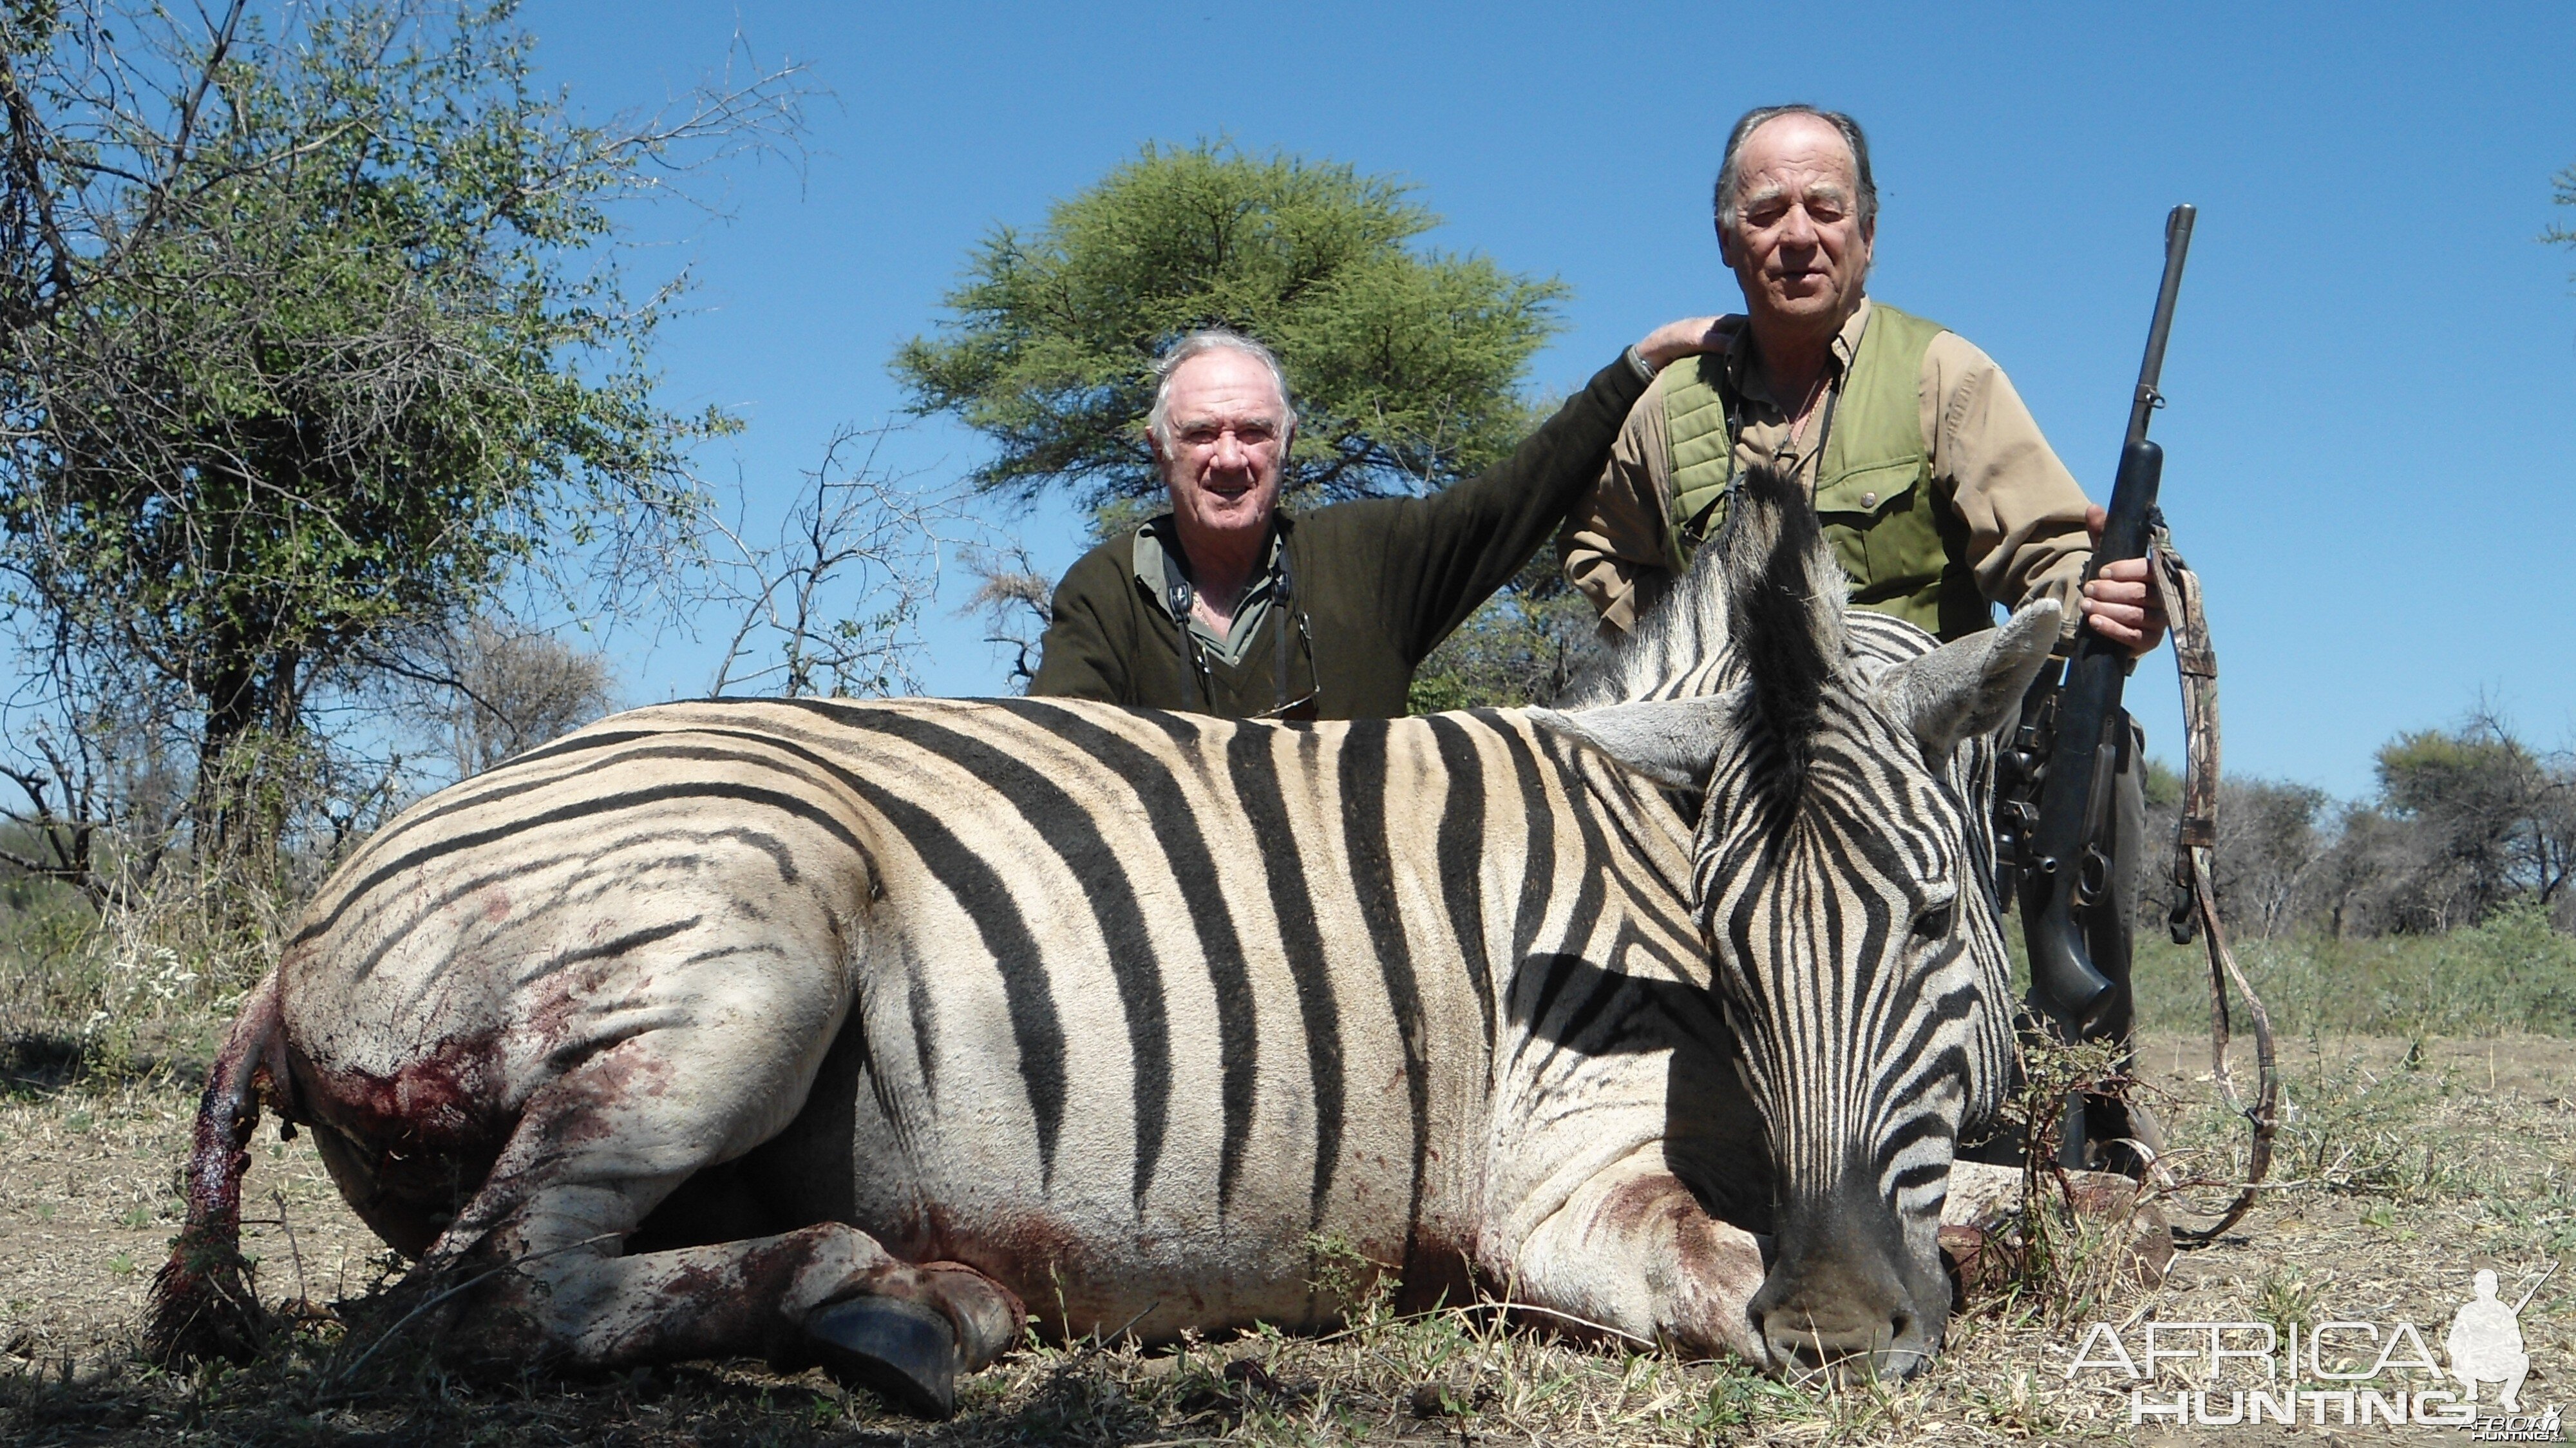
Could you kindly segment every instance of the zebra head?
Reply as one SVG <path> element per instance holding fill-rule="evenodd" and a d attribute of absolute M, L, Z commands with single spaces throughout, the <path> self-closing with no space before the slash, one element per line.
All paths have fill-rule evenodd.
<path fill-rule="evenodd" d="M 1951 1297 L 1936 1238 L 1956 1141 L 1998 1111 L 2012 1050 L 2007 957 L 1992 881 L 1991 732 L 2010 718 L 2059 631 L 2054 601 L 2026 605 L 2002 627 L 1940 646 L 1912 625 L 1845 606 L 1847 585 L 1800 490 L 1774 476 L 1749 474 L 1727 528 L 1637 640 L 1625 678 L 1617 659 L 1604 689 L 1634 702 L 1548 715 L 1542 721 L 1662 784 L 1703 797 L 1692 850 L 1692 903 L 1748 1088 L 1764 1121 L 1774 1166 L 1775 1261 L 1749 1311 L 1778 1369 L 1911 1374 L 1939 1348 Z"/>

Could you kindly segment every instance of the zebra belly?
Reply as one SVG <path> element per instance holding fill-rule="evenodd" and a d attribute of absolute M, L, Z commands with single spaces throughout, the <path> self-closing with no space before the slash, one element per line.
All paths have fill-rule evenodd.
<path fill-rule="evenodd" d="M 1265 1321 L 1296 1328 L 1332 1321 L 1378 1265 L 1399 1269 L 1417 1296 L 1462 1283 L 1478 1235 L 1473 1190 L 1481 1181 L 1481 1057 L 1454 1052 L 1432 1067 L 1424 1134 L 1416 1138 L 1405 1054 L 1392 1018 L 1337 1020 L 1333 1058 L 1349 1083 L 1331 1114 L 1320 1112 L 1295 989 L 1284 980 L 1249 1001 L 1259 1053 L 1230 1099 L 1213 995 L 1175 986 L 1167 999 L 1168 1090 L 1140 1089 L 1112 993 L 1083 988 L 1081 960 L 1050 956 L 1057 1001 L 1078 1021 L 1087 1002 L 1107 1017 L 1066 1031 L 1083 1056 L 1057 1083 L 1033 1083 L 991 970 L 947 969 L 904 949 L 873 966 L 797 1120 L 743 1163 L 780 1222 L 848 1221 L 912 1261 L 964 1261 L 1011 1287 L 1054 1333 L 1133 1330 L 1151 1339 Z M 1335 980 L 1364 967 L 1345 987 L 1376 981 L 1374 963 L 1339 960 Z M 1033 1103 L 1061 1090 L 1051 1137 Z"/>

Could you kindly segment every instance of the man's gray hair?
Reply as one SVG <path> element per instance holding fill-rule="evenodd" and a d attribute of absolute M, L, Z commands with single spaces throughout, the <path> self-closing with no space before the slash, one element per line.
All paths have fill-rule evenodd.
<path fill-rule="evenodd" d="M 1210 327 L 1190 331 L 1167 348 L 1156 360 L 1153 370 L 1157 380 L 1154 397 L 1146 421 L 1148 434 L 1169 450 L 1169 396 L 1172 377 L 1181 365 L 1198 356 L 1223 350 L 1255 358 L 1271 372 L 1283 410 L 1282 429 L 1293 430 L 1298 417 L 1283 366 L 1273 350 L 1250 336 L 1226 327 Z"/>
<path fill-rule="evenodd" d="M 1713 206 L 1717 225 L 1722 231 L 1732 227 L 1738 219 L 1737 195 L 1740 147 L 1755 130 L 1769 121 L 1787 115 L 1811 116 L 1833 127 L 1846 142 L 1854 161 L 1857 188 L 1856 215 L 1863 227 L 1874 222 L 1877 200 L 1867 141 L 1860 125 L 1850 115 L 1799 103 L 1754 108 L 1743 115 L 1729 134 L 1713 193 Z"/>

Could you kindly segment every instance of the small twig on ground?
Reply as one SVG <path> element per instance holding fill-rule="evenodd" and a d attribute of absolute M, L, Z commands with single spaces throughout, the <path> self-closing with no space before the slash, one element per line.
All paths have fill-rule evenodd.
<path fill-rule="evenodd" d="M 1658 1349 L 1663 1345 L 1655 1341 L 1605 1324 L 1529 1303 L 1505 1300 L 1476 1302 L 1448 1309 L 1452 1313 L 1462 1314 L 1473 1311 L 1526 1312 L 1558 1320 L 1568 1324 L 1617 1338 L 1649 1351 Z"/>
<path fill-rule="evenodd" d="M 298 1302 L 309 1306 L 311 1302 L 298 1242 L 293 1226 L 287 1219 L 288 1211 L 281 1189 L 272 1189 L 272 1195 L 279 1212 L 278 1224 L 288 1241 L 297 1279 Z"/>
<path fill-rule="evenodd" d="M 1115 1342 L 1127 1336 L 1137 1324 L 1160 1307 L 1161 1302 L 1158 1298 L 1132 1316 L 1120 1328 L 1105 1339 L 1096 1339 L 1092 1350 L 1096 1351 L 1107 1342 Z"/>

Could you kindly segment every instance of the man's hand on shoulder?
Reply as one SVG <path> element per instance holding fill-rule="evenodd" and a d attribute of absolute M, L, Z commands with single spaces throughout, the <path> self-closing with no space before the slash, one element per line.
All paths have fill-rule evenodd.
<path fill-rule="evenodd" d="M 1725 318 L 1718 316 L 1700 316 L 1670 322 L 1652 331 L 1632 348 L 1642 360 L 1657 370 L 1684 356 L 1720 350 L 1727 345 L 1732 331 L 1719 325 Z"/>
<path fill-rule="evenodd" d="M 2146 558 L 2108 562 L 2083 589 L 2082 610 L 2094 631 L 2127 649 L 2133 657 L 2149 653 L 2161 642 L 2168 623 L 2150 585 Z M 2097 548 L 2108 517 L 2101 506 L 2088 507 L 2086 524 L 2093 543 Z"/>

